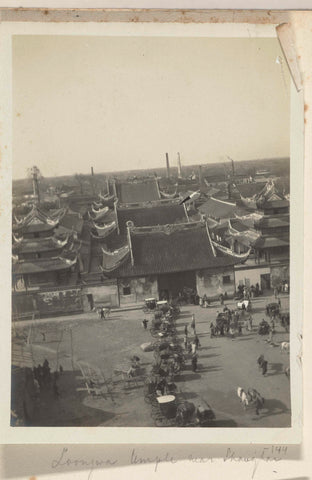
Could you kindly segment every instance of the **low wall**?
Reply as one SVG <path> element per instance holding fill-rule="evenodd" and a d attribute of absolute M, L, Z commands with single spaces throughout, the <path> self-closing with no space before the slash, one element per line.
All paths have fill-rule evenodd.
<path fill-rule="evenodd" d="M 149 276 L 147 277 L 141 277 L 125 279 L 119 280 L 118 284 L 120 303 L 120 305 L 124 305 L 138 303 L 142 303 L 145 298 L 153 297 L 158 298 L 158 285 L 156 276 Z M 126 288 L 130 289 L 130 293 L 125 295 L 124 292 Z"/>
<path fill-rule="evenodd" d="M 237 289 L 239 285 L 243 285 L 249 287 L 249 286 L 259 284 L 260 287 L 261 283 L 261 275 L 270 274 L 270 267 L 257 267 L 259 268 L 239 269 L 235 270 L 235 281 L 236 289 Z"/>
<path fill-rule="evenodd" d="M 119 307 L 118 290 L 117 283 L 113 283 L 111 284 L 83 287 L 83 299 L 84 311 L 90 310 L 90 304 L 87 298 L 87 295 L 92 295 L 95 308 L 98 305 L 110 307 Z"/>
<path fill-rule="evenodd" d="M 69 288 L 71 289 L 55 290 L 50 290 L 43 292 L 33 292 L 30 294 L 22 293 L 24 294 L 13 294 L 12 299 L 12 310 L 13 318 L 16 319 L 22 318 L 27 314 L 33 313 L 37 316 L 42 317 L 52 315 L 59 315 L 73 313 L 82 311 L 82 307 L 81 288 Z"/>
<path fill-rule="evenodd" d="M 235 287 L 234 272 L 233 268 L 229 268 L 218 272 L 214 272 L 207 270 L 203 270 L 196 272 L 196 280 L 197 292 L 200 297 L 206 295 L 210 299 L 214 299 L 219 297 L 221 293 L 224 294 L 226 293 L 228 297 L 233 297 L 235 291 Z"/>

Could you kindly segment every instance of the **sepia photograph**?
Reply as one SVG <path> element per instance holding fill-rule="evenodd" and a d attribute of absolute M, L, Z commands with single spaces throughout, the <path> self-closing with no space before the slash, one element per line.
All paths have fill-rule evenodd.
<path fill-rule="evenodd" d="M 291 77 L 278 38 L 213 38 L 202 36 L 16 35 L 12 37 L 12 220 L 11 427 L 104 427 L 289 429 L 293 424 L 291 394 L 291 339 L 290 300 L 294 279 L 290 277 L 290 257 L 297 247 L 290 244 L 291 208 L 291 177 L 296 169 L 290 161 Z"/>

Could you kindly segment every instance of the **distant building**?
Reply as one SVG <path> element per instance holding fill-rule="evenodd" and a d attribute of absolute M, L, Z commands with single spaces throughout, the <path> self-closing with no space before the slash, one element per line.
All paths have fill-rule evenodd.
<path fill-rule="evenodd" d="M 115 196 L 121 204 L 136 203 L 140 203 L 149 201 L 153 201 L 161 199 L 158 183 L 156 178 L 151 178 L 151 179 L 132 181 L 134 182 L 119 182 L 115 181 L 113 184 L 113 191 Z"/>

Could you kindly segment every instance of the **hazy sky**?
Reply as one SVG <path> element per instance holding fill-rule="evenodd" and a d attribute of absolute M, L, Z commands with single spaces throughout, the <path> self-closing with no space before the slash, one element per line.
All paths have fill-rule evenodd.
<path fill-rule="evenodd" d="M 289 156 L 289 77 L 286 64 L 280 65 L 275 59 L 282 54 L 277 39 L 234 39 L 134 37 L 18 36 L 13 39 L 13 178 L 25 177 L 27 168 L 37 164 L 44 176 L 73 174 L 77 172 L 88 173 L 92 165 L 96 173 L 108 171 L 165 166 L 165 152 L 169 152 L 171 165 L 175 164 L 180 151 L 182 164 L 201 164 L 226 160 L 227 154 L 235 160 Z"/>

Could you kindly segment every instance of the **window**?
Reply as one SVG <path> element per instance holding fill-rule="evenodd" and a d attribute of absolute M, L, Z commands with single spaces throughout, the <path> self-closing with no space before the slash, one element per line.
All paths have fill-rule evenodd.
<path fill-rule="evenodd" d="M 130 286 L 126 286 L 128 287 L 123 287 L 123 295 L 129 295 L 131 294 L 131 290 Z"/>
<path fill-rule="evenodd" d="M 230 275 L 226 275 L 228 276 L 223 276 L 223 285 L 229 284 L 231 283 L 231 279 Z"/>

